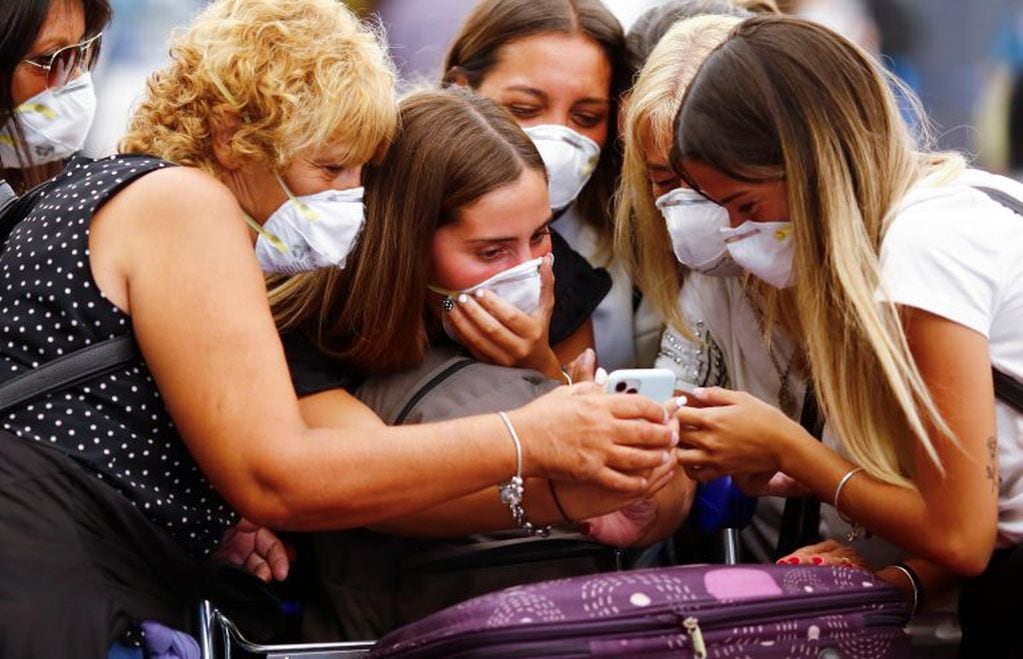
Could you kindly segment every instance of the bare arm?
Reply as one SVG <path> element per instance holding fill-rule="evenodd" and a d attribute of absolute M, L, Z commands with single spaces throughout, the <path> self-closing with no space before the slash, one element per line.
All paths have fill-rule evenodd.
<path fill-rule="evenodd" d="M 496 414 L 416 427 L 381 428 L 369 434 L 362 428 L 309 429 L 300 412 L 266 300 L 262 276 L 252 252 L 252 243 L 234 198 L 222 185 L 196 170 L 174 168 L 147 175 L 114 197 L 93 219 L 90 260 L 101 290 L 131 316 L 138 343 L 180 434 L 205 475 L 233 507 L 251 521 L 274 528 L 304 530 L 360 526 L 407 513 L 474 492 L 508 478 L 516 470 L 513 446 Z M 526 475 L 588 480 L 642 493 L 647 483 L 626 473 L 658 465 L 671 438 L 660 408 L 628 400 L 560 392 L 510 414 L 524 440 Z M 571 433 L 555 438 L 547 426 L 553 414 Z"/>
<path fill-rule="evenodd" d="M 946 472 L 942 474 L 917 444 L 915 489 L 896 487 L 860 474 L 849 480 L 841 494 L 841 512 L 910 552 L 959 574 L 977 574 L 987 565 L 996 537 L 998 489 L 997 439 L 988 347 L 985 337 L 958 324 L 920 310 L 910 310 L 904 316 L 907 338 L 919 370 L 955 439 L 948 439 L 932 429 L 930 435 Z M 705 473 L 750 473 L 779 470 L 798 480 L 824 502 L 831 503 L 840 478 L 856 466 L 815 440 L 781 413 L 745 395 L 711 390 L 705 402 L 719 404 L 725 399 L 740 401 L 730 408 L 680 411 L 682 425 L 700 425 L 701 429 L 683 433 L 682 442 L 695 448 L 681 452 L 683 464 L 711 466 Z"/>

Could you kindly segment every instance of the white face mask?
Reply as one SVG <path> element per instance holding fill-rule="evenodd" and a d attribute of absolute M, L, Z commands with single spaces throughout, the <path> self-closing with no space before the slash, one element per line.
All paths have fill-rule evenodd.
<path fill-rule="evenodd" d="M 450 308 L 456 298 L 462 294 L 471 295 L 480 290 L 487 290 L 527 314 L 532 315 L 539 309 L 542 289 L 540 269 L 545 257 L 541 257 L 523 263 L 501 272 L 470 288 L 462 291 L 453 291 L 433 286 L 428 287 L 434 292 L 448 296 L 444 303 Z M 449 322 L 446 312 L 442 316 L 442 322 L 446 333 L 453 341 L 458 342 L 457 334 Z"/>
<path fill-rule="evenodd" d="M 732 260 L 720 231 L 729 227 L 729 217 L 726 209 L 710 201 L 692 189 L 680 187 L 658 198 L 656 204 L 665 220 L 675 255 L 681 264 L 694 271 L 713 276 L 739 276 L 743 270 Z"/>
<path fill-rule="evenodd" d="M 792 224 L 788 222 L 759 222 L 747 221 L 735 228 L 720 229 L 728 250 L 735 262 L 746 271 L 778 289 L 790 288 L 794 283 L 794 248 Z"/>
<path fill-rule="evenodd" d="M 329 190 L 296 198 L 280 180 L 289 198 L 261 227 L 250 219 L 250 223 L 257 232 L 256 255 L 263 271 L 290 275 L 325 267 L 343 268 L 361 230 L 365 218 L 362 187 L 343 190 Z"/>
<path fill-rule="evenodd" d="M 523 129 L 534 143 L 544 162 L 549 177 L 550 203 L 552 210 L 559 211 L 569 206 L 576 198 L 591 176 L 598 162 L 601 151 L 600 146 L 592 140 L 562 125 L 541 125 Z"/>
<path fill-rule="evenodd" d="M 96 98 L 90 73 L 84 73 L 63 87 L 47 89 L 15 108 L 15 116 L 0 131 L 0 166 L 7 168 L 19 168 L 29 164 L 43 164 L 66 159 L 82 148 L 94 118 L 96 109 Z M 30 160 L 25 164 L 18 154 L 27 154 Z M 20 125 L 22 131 L 20 135 L 14 122 Z"/>

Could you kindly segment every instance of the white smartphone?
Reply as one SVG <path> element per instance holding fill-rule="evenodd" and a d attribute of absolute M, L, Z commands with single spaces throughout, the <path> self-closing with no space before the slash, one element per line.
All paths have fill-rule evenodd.
<path fill-rule="evenodd" d="M 657 402 L 664 402 L 671 398 L 674 394 L 676 379 L 675 374 L 668 369 L 656 368 L 647 368 L 645 369 L 624 369 L 613 371 L 608 377 L 606 388 L 609 393 L 616 393 L 637 394 L 645 396 Z"/>

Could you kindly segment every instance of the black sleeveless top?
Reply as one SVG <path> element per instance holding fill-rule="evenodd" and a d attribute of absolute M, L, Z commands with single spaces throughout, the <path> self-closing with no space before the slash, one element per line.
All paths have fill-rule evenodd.
<path fill-rule="evenodd" d="M 141 360 L 116 372 L 24 405 L 5 415 L 1 426 L 18 437 L 58 448 L 98 478 L 123 493 L 143 513 L 194 555 L 203 555 L 213 550 L 236 516 L 201 473 L 178 434 L 145 363 Z M 151 157 L 128 155 L 96 160 L 76 157 L 57 178 L 27 217 L 13 229 L 0 256 L 0 366 L 4 379 L 96 342 L 131 333 L 131 319 L 103 296 L 94 281 L 90 265 L 88 242 L 90 222 L 95 212 L 120 189 L 144 175 L 171 164 Z"/>

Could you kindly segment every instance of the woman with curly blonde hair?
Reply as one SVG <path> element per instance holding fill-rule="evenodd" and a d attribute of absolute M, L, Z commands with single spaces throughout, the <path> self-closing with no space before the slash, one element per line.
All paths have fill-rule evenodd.
<path fill-rule="evenodd" d="M 118 156 L 96 161 L 77 158 L 12 234 L 0 259 L 3 368 L 14 376 L 110 338 L 134 336 L 140 355 L 107 373 L 11 408 L 4 414 L 0 445 L 0 601 L 20 603 L 0 620 L 0 656 L 103 656 L 131 621 L 150 620 L 185 629 L 200 586 L 196 567 L 239 515 L 263 526 L 294 531 L 366 525 L 454 499 L 518 475 L 554 477 L 643 492 L 645 471 L 663 463 L 672 439 L 662 407 L 622 397 L 556 392 L 520 410 L 436 425 L 365 430 L 376 419 L 352 401 L 348 424 L 341 428 L 311 429 L 299 407 L 266 296 L 262 269 L 289 273 L 343 265 L 364 218 L 358 181 L 361 165 L 385 148 L 396 127 L 392 70 L 375 36 L 336 0 L 217 0 L 173 41 L 171 66 L 155 75 Z"/>

